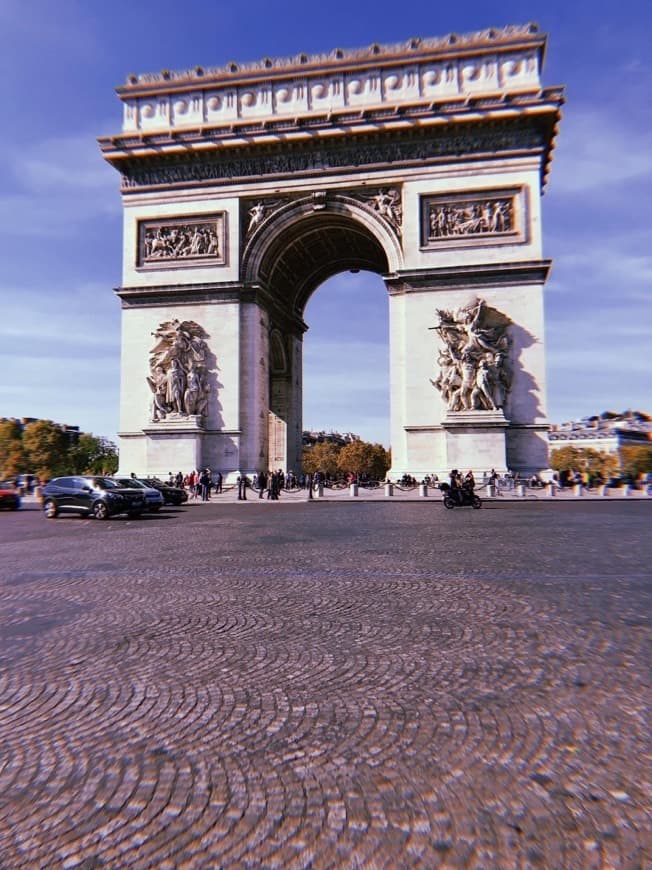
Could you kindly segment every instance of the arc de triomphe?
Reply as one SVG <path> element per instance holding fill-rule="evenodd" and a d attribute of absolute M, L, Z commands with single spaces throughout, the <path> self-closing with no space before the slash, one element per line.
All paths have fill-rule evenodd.
<path fill-rule="evenodd" d="M 118 91 L 124 110 L 122 133 L 99 140 L 105 159 L 121 173 L 124 210 L 123 285 L 116 290 L 122 303 L 121 471 L 152 475 L 207 466 L 228 475 L 271 467 L 301 467 L 303 311 L 310 296 L 325 279 L 345 270 L 369 270 L 382 276 L 389 293 L 392 475 L 443 473 L 452 467 L 529 472 L 547 467 L 543 290 L 550 263 L 542 257 L 541 197 L 563 98 L 562 89 L 541 87 L 545 40 L 533 25 L 365 48 L 184 71 L 132 76 Z"/>

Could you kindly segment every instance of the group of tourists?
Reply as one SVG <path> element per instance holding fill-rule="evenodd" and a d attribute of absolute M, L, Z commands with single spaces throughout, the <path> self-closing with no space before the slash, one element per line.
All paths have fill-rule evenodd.
<path fill-rule="evenodd" d="M 206 501 L 210 500 L 212 491 L 219 495 L 223 490 L 223 476 L 220 471 L 212 472 L 210 468 L 206 467 L 202 469 L 197 469 L 184 476 L 180 471 L 176 475 L 170 472 L 167 482 L 169 486 L 174 486 L 188 490 L 190 500 L 197 500 Z"/>

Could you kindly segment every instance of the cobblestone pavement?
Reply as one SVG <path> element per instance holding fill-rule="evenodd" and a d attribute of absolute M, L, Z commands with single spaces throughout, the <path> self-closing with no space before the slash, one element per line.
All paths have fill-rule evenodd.
<path fill-rule="evenodd" d="M 36 509 L 0 515 L 0 868 L 17 868 L 418 867 L 475 868 L 644 868 L 650 860 L 649 682 L 650 528 L 652 501 L 556 502 L 491 503 L 481 510 L 448 511 L 430 500 L 412 503 L 214 504 L 167 511 L 140 521 L 45 520 Z"/>

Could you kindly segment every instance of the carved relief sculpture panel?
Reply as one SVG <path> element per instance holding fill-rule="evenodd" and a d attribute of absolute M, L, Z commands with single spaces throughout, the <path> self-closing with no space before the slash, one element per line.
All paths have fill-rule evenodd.
<path fill-rule="evenodd" d="M 144 220 L 138 222 L 138 239 L 137 264 L 138 268 L 155 269 L 174 267 L 193 267 L 209 265 L 224 265 L 226 261 L 226 217 L 224 213 L 207 216 L 175 218 L 156 221 Z"/>
<path fill-rule="evenodd" d="M 209 349 L 206 341 L 207 335 L 202 327 L 192 321 L 180 322 L 175 319 L 160 324 L 153 334 L 156 342 L 150 353 L 150 375 L 146 378 L 152 394 L 150 413 L 151 422 L 186 419 L 190 417 L 205 417 L 207 411 L 210 389 L 208 382 Z"/>
<path fill-rule="evenodd" d="M 523 188 L 421 197 L 421 248 L 464 247 L 522 243 L 527 241 L 527 217 L 525 203 L 525 192 Z"/>
<path fill-rule="evenodd" d="M 511 320 L 500 312 L 487 306 L 484 300 L 476 300 L 466 306 L 453 311 L 437 309 L 439 323 L 433 329 L 439 334 L 444 346 L 439 352 L 437 363 L 439 374 L 431 383 L 438 389 L 446 403 L 449 412 L 468 411 L 504 411 L 513 376 L 509 364 L 510 339 L 508 331 Z"/>

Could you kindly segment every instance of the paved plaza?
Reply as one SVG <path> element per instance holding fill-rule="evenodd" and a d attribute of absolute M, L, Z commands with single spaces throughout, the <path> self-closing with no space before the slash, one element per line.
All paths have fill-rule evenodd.
<path fill-rule="evenodd" d="M 227 501 L 172 509 L 138 520 L 43 519 L 35 505 L 0 516 L 0 868 L 352 868 L 357 867 L 536 868 L 644 868 L 650 858 L 649 676 L 650 542 L 652 499 L 503 499 L 474 510 L 446 511 L 439 501 L 303 501 L 286 499 L 279 503 Z"/>

